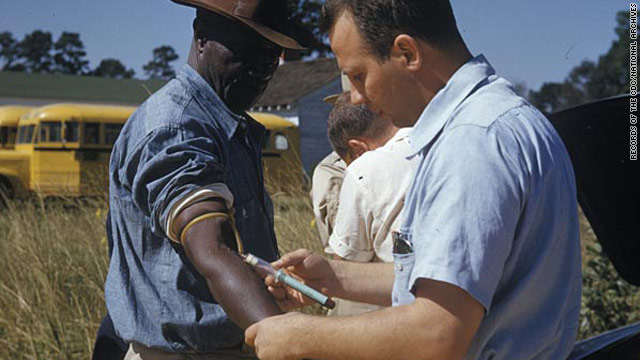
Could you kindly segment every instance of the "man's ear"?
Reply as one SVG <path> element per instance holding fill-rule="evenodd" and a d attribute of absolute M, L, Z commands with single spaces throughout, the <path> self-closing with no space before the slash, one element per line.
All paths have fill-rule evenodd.
<path fill-rule="evenodd" d="M 360 156 L 364 153 L 370 150 L 371 150 L 371 146 L 366 142 L 366 140 L 359 138 L 355 138 L 353 139 L 349 139 L 348 142 L 348 146 L 354 159 Z"/>
<path fill-rule="evenodd" d="M 206 38 L 202 37 L 197 37 L 196 39 L 196 43 L 198 51 L 200 54 L 204 52 L 205 46 L 207 41 Z"/>
<path fill-rule="evenodd" d="M 423 57 L 421 53 L 417 42 L 415 38 L 406 34 L 400 34 L 395 39 L 391 49 L 390 55 L 395 58 L 399 59 L 409 71 L 416 72 L 422 67 Z"/>
<path fill-rule="evenodd" d="M 196 30 L 195 32 L 194 30 L 194 37 L 193 42 L 195 46 L 195 50 L 197 51 L 197 54 L 201 55 L 204 51 L 206 46 L 207 40 L 205 36 Z"/>
<path fill-rule="evenodd" d="M 197 52 L 200 54 L 203 52 L 207 41 L 206 36 L 201 32 L 200 27 L 199 21 L 200 21 L 197 17 L 193 22 L 193 34 Z"/>

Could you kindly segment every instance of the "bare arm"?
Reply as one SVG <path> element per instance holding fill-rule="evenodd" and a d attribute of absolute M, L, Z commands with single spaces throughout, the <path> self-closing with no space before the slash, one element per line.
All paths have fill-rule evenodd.
<path fill-rule="evenodd" d="M 267 319 L 252 326 L 245 333 L 247 343 L 256 348 L 258 356 L 262 359 L 298 359 L 307 358 L 342 359 L 463 359 L 484 314 L 484 308 L 467 293 L 458 287 L 443 282 L 422 279 L 417 282 L 416 300 L 413 304 L 385 309 L 357 316 L 325 318 L 298 314 L 288 314 Z"/>
<path fill-rule="evenodd" d="M 328 295 L 350 300 L 380 305 L 390 305 L 394 278 L 393 264 L 387 263 L 359 263 L 337 260 L 331 260 L 305 249 L 300 249 L 284 255 L 284 256 L 273 264 L 276 269 L 285 268 L 290 272 L 304 280 L 304 282 L 314 288 L 322 291 Z M 289 310 L 311 304 L 311 302 L 296 291 L 277 282 L 269 275 L 265 280 L 271 292 L 283 310 Z"/>
<path fill-rule="evenodd" d="M 391 295 L 395 276 L 392 263 L 360 263 L 338 260 L 330 260 L 331 266 L 334 270 L 339 284 L 336 296 L 344 299 L 386 306 L 391 306 Z"/>
<path fill-rule="evenodd" d="M 244 329 L 264 318 L 282 313 L 267 291 L 261 280 L 242 261 L 232 250 L 235 240 L 229 220 L 225 218 L 209 218 L 190 227 L 185 235 L 184 247 L 187 257 L 206 281 L 212 295 L 221 305 L 232 320 Z M 182 211 L 176 220 L 175 225 L 179 233 L 193 219 L 203 214 L 213 212 L 227 212 L 224 202 L 215 200 L 196 203 Z"/>

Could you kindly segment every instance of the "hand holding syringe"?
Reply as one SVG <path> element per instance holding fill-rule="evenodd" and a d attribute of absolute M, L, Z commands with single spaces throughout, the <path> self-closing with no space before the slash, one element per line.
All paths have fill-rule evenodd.
<path fill-rule="evenodd" d="M 281 269 L 276 271 L 268 262 L 254 255 L 248 253 L 241 255 L 242 259 L 247 263 L 265 275 L 273 275 L 275 279 L 296 290 L 313 300 L 326 307 L 332 310 L 335 306 L 335 303 L 332 299 L 310 287 L 304 284 L 287 274 Z"/>

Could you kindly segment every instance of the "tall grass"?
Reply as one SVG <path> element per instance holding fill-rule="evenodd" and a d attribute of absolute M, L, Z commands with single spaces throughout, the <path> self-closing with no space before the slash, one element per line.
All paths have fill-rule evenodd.
<path fill-rule="evenodd" d="M 77 201 L 32 199 L 25 201 L 9 201 L 0 212 L 0 317 L 0 359 L 85 359 L 89 356 L 97 326 L 104 313 L 103 286 L 108 262 L 104 224 L 106 206 L 104 201 Z"/>
<path fill-rule="evenodd" d="M 54 200 L 32 199 L 28 200 L 8 200 L 0 212 L 0 359 L 86 359 L 90 357 L 96 331 L 105 312 L 104 297 L 104 283 L 108 266 L 107 244 L 105 235 L 106 201 L 101 199 L 89 200 L 58 199 Z M 303 246 L 317 251 L 321 249 L 315 230 L 310 226 L 313 216 L 308 195 L 298 190 L 296 194 L 274 193 L 275 227 L 282 254 Z M 311 312 L 318 313 L 320 309 L 314 308 Z"/>
<path fill-rule="evenodd" d="M 0 213 L 0 359 L 86 359 L 90 357 L 94 336 L 104 312 L 103 288 L 108 264 L 104 223 L 107 203 L 103 200 L 65 200 L 45 201 L 40 198 L 26 201 L 9 201 Z M 611 265 L 598 253 L 595 238 L 583 216 L 581 220 L 585 257 L 584 264 L 585 282 L 580 336 L 586 337 L 610 328 L 640 319 L 640 291 L 619 279 L 611 269 Z M 300 247 L 306 247 L 319 252 L 321 247 L 312 223 L 313 217 L 309 196 L 302 190 L 286 193 L 272 188 L 275 214 L 275 228 L 282 254 Z M 606 268 L 606 277 L 601 277 Z M 317 307 L 312 312 L 321 312 Z"/>

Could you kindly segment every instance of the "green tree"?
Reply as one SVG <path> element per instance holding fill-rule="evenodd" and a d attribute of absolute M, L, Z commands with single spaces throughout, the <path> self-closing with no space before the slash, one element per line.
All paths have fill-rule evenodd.
<path fill-rule="evenodd" d="M 86 73 L 88 70 L 88 62 L 86 59 L 86 53 L 84 50 L 84 46 L 78 33 L 63 32 L 53 46 L 54 48 L 54 54 L 53 58 L 55 63 L 54 70 L 56 72 L 65 74 L 78 75 Z"/>
<path fill-rule="evenodd" d="M 92 73 L 92 75 L 103 77 L 121 79 L 125 79 L 132 78 L 135 73 L 133 69 L 127 69 L 119 60 L 111 58 L 101 60 L 99 65 Z"/>
<path fill-rule="evenodd" d="M 305 29 L 299 29 L 300 35 L 308 44 L 308 49 L 307 54 L 321 57 L 325 57 L 331 53 L 328 36 L 321 31 L 320 27 L 321 23 L 323 0 L 297 0 L 288 2 L 289 10 L 292 19 L 302 25 Z"/>
<path fill-rule="evenodd" d="M 629 66 L 630 52 L 630 45 L 631 41 L 630 36 L 629 12 L 619 12 L 617 15 L 617 24 L 615 31 L 618 37 L 613 43 L 609 51 L 600 57 L 597 65 L 592 74 L 588 89 L 589 95 L 592 99 L 596 99 L 625 93 L 629 93 L 629 84 L 630 70 Z"/>
<path fill-rule="evenodd" d="M 628 64 L 630 55 L 629 18 L 629 12 L 620 11 L 617 15 L 617 25 L 614 30 L 617 36 L 607 53 L 599 57 L 597 62 L 586 60 L 572 70 L 569 75 L 562 83 L 548 82 L 543 84 L 539 91 L 531 91 L 530 96 L 531 102 L 544 112 L 549 113 L 587 102 L 629 92 L 629 82 L 630 70 Z"/>
<path fill-rule="evenodd" d="M 53 43 L 51 33 L 38 30 L 36 30 L 31 33 L 26 35 L 23 40 L 18 43 L 17 48 L 18 55 L 26 71 L 37 73 L 47 73 L 51 72 L 52 62 L 52 58 L 50 53 Z"/>
<path fill-rule="evenodd" d="M 594 243 L 586 246 L 586 262 L 583 272 L 583 286 L 582 303 L 580 312 L 579 339 L 587 338 L 609 330 L 640 321 L 640 289 L 629 284 L 620 277 L 598 243 Z"/>
<path fill-rule="evenodd" d="M 159 79 L 168 80 L 176 75 L 171 63 L 174 62 L 179 57 L 171 46 L 165 45 L 155 48 L 153 51 L 153 59 L 143 66 L 143 69 L 148 78 L 153 79 Z"/>
<path fill-rule="evenodd" d="M 5 71 L 12 70 L 17 71 L 22 69 L 18 64 L 14 64 L 18 56 L 17 41 L 10 32 L 7 31 L 0 33 L 0 63 L 1 65 L 0 70 Z"/>

